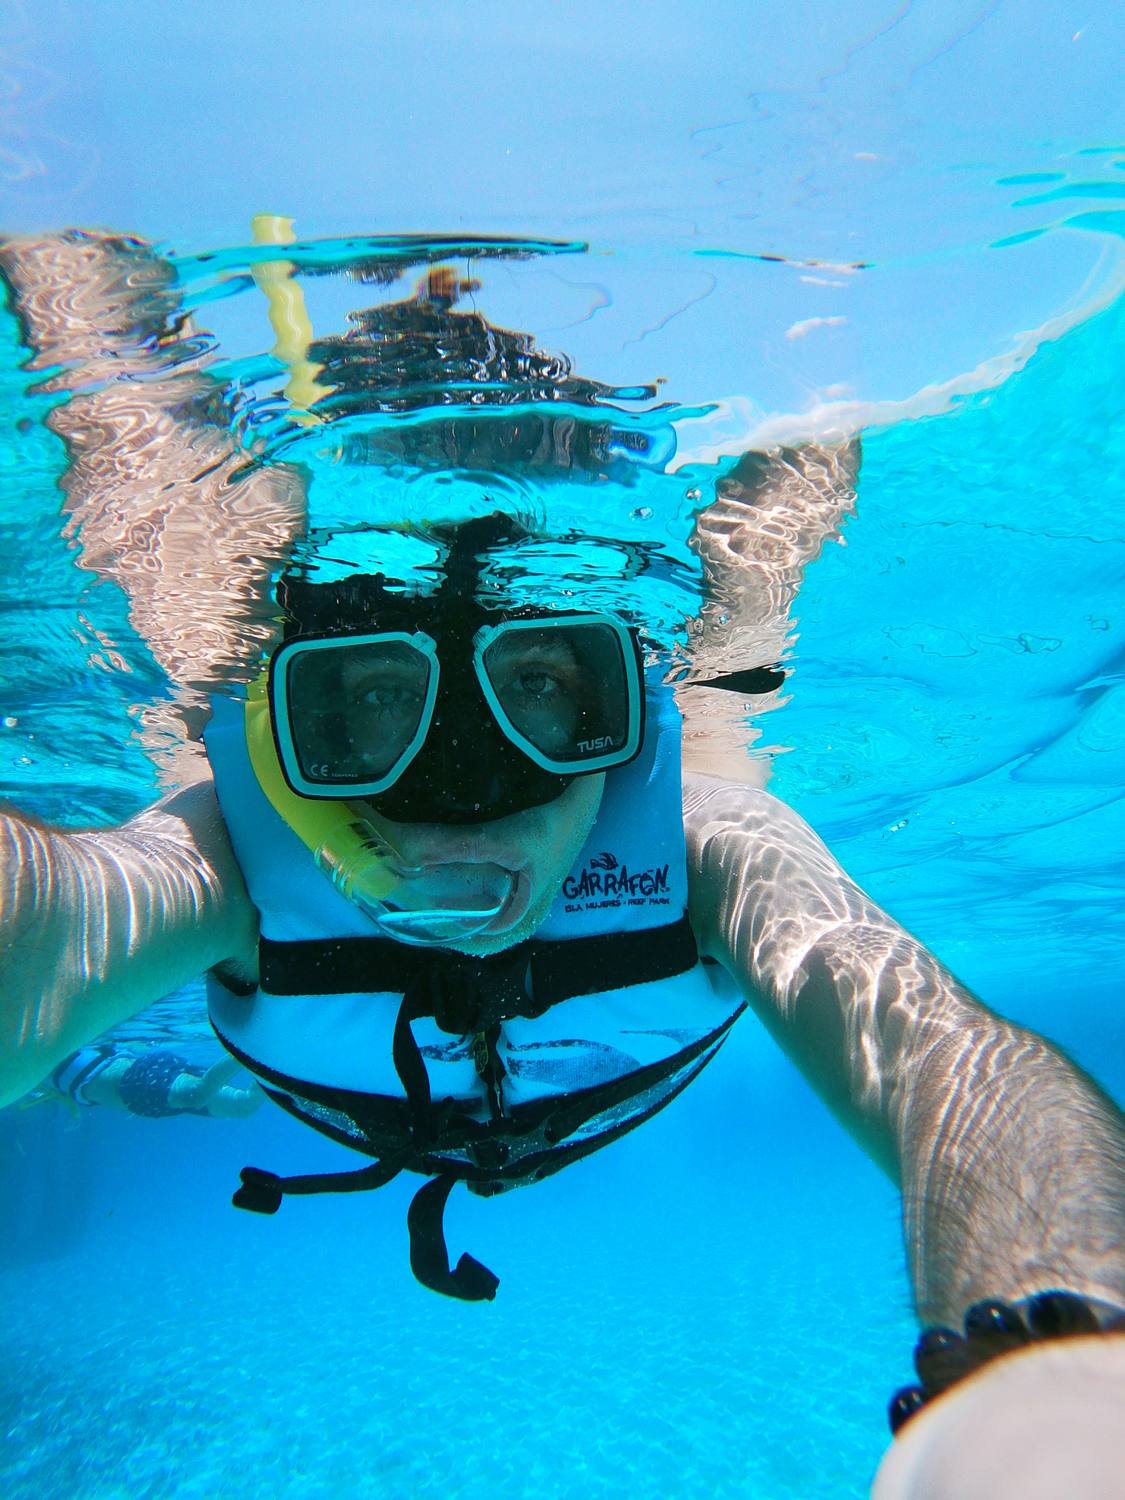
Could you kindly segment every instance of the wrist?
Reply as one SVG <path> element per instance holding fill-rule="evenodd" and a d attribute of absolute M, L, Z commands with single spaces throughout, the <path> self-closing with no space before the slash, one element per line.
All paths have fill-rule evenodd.
<path fill-rule="evenodd" d="M 1100 1335 L 1125 1336 L 1125 1309 L 1101 1298 L 1088 1298 L 1065 1290 L 1046 1290 L 1012 1303 L 992 1299 L 975 1302 L 965 1313 L 963 1331 L 937 1327 L 924 1327 L 914 1347 L 915 1383 L 897 1390 L 888 1407 L 888 1419 L 895 1434 L 917 1411 L 968 1376 L 1005 1354 L 1061 1339 Z"/>

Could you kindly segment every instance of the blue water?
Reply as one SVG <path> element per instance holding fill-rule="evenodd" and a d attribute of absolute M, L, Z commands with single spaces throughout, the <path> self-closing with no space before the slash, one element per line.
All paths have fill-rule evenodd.
<path fill-rule="evenodd" d="M 306 465 L 322 518 L 429 513 L 435 487 L 379 491 L 314 432 L 293 427 L 245 242 L 257 209 L 292 212 L 305 239 L 293 252 L 317 333 L 339 330 L 348 311 L 409 292 L 417 265 L 389 288 L 335 274 L 362 243 L 323 237 L 439 231 L 458 238 L 488 316 L 568 355 L 653 457 L 613 487 L 528 484 L 524 497 L 545 521 L 601 540 L 527 558 L 518 586 L 637 609 L 665 646 L 699 599 L 689 534 L 696 501 L 756 435 L 808 435 L 826 410 L 864 435 L 858 509 L 807 572 L 794 609 L 786 703 L 760 722 L 775 791 L 811 822 L 858 881 L 996 1010 L 1039 1028 L 1124 1101 L 1125 690 L 1120 651 L 1125 569 L 1120 167 L 1113 9 L 1094 5 L 1080 27 L 1046 4 L 859 5 L 848 19 L 813 2 L 762 11 L 751 36 L 741 5 L 718 3 L 697 19 L 663 1 L 636 18 L 584 3 L 548 38 L 515 3 L 434 17 L 377 0 L 329 26 L 308 6 L 178 6 L 157 36 L 145 5 L 46 0 L 12 27 L 13 135 L 0 190 L 12 228 L 109 223 L 159 243 L 209 338 L 213 370 L 239 390 L 228 418 L 249 451 Z M 292 1173 L 354 1166 L 355 1159 L 267 1107 L 248 1121 L 146 1120 L 46 1100 L 0 1112 L 0 1487 L 11 1500 L 133 1500 L 137 1497 L 712 1497 L 861 1497 L 887 1444 L 886 1398 L 909 1377 L 914 1328 L 894 1192 L 747 1017 L 708 1071 L 664 1113 L 612 1148 L 533 1188 L 484 1201 L 456 1191 L 446 1217 L 451 1253 L 469 1249 L 502 1277 L 496 1303 L 466 1307 L 421 1290 L 409 1273 L 404 1222 L 411 1182 L 341 1199 L 289 1200 L 274 1220 L 233 1212 L 228 1197 L 247 1161 Z M 165 773 L 141 742 L 136 711 L 175 691 L 133 624 L 125 590 L 88 569 L 59 499 L 65 456 L 10 311 L 0 315 L 0 798 L 64 826 L 113 823 L 153 800 Z M 120 1028 L 131 1043 L 171 1039 L 193 1060 L 215 1056 L 197 984 Z M 525 237 L 528 259 L 468 255 L 495 234 Z M 659 564 L 638 583 L 621 579 L 620 556 L 643 545 Z"/>
<path fill-rule="evenodd" d="M 665 1114 L 608 1152 L 532 1190 L 485 1202 L 455 1196 L 448 1221 L 451 1248 L 468 1247 L 503 1277 L 495 1305 L 463 1307 L 420 1290 L 405 1265 L 405 1186 L 365 1199 L 289 1203 L 276 1220 L 257 1221 L 225 1207 L 239 1168 L 249 1159 L 295 1171 L 339 1163 L 340 1151 L 266 1111 L 242 1125 L 123 1118 L 47 1104 L 3 1115 L 4 1237 L 3 1492 L 15 1496 L 279 1495 L 568 1494 L 862 1495 L 885 1443 L 883 1402 L 907 1375 L 913 1324 L 899 1246 L 896 1196 L 746 1019 L 712 1070 Z M 1043 1027 L 1121 1095 L 1125 1056 L 1114 953 L 1121 941 L 1122 736 L 1116 651 L 1123 538 L 1108 496 L 1125 480 L 1114 369 L 1125 305 L 1119 302 L 1042 350 L 1004 385 L 942 416 L 869 433 L 857 516 L 811 570 L 799 600 L 792 700 L 765 725 L 781 754 L 772 785 L 818 827 L 856 877 L 999 1009 Z M 129 629 L 120 592 L 81 573 L 58 533 L 58 446 L 36 428 L 9 492 L 5 544 L 18 559 L 4 624 L 23 652 L 6 658 L 5 796 L 64 822 L 120 816 L 152 795 L 151 769 L 126 734 L 137 682 L 156 692 L 160 677 Z M 156 1031 L 203 1035 L 198 992 L 188 992 L 154 1021 Z M 130 670 L 86 671 L 95 627 L 125 646 Z M 9 341 L 7 421 L 43 411 L 20 393 Z"/>
<path fill-rule="evenodd" d="M 405 1265 L 405 1190 L 396 1185 L 365 1201 L 292 1205 L 265 1223 L 223 1207 L 244 1160 L 283 1161 L 296 1170 L 328 1156 L 296 1128 L 259 1118 L 235 1132 L 201 1122 L 134 1122 L 87 1113 L 74 1135 L 58 1137 L 27 1112 L 25 1170 L 6 1189 L 37 1202 L 23 1227 L 36 1260 L 5 1267 L 4 1489 L 7 1495 L 487 1495 L 497 1488 L 555 1495 L 860 1495 L 885 1441 L 882 1408 L 889 1382 L 905 1376 L 912 1327 L 899 1265 L 895 1195 L 749 1032 L 715 1066 L 707 1088 L 582 1170 L 490 1204 L 456 1196 L 446 1223 L 452 1249 L 468 1246 L 503 1277 L 497 1302 L 483 1307 L 448 1302 L 418 1288 Z M 53 1231 L 70 1239 L 45 1260 L 39 1245 Z M 38 1180 L 33 1163 L 52 1173 L 55 1189 Z"/>
<path fill-rule="evenodd" d="M 771 787 L 809 818 L 855 877 L 994 1007 L 1047 1032 L 1119 1094 L 1125 1093 L 1125 1035 L 1121 1011 L 1122 871 L 1125 866 L 1125 702 L 1121 650 L 1125 533 L 1113 497 L 1125 479 L 1125 437 L 1118 365 L 1125 305 L 1120 301 L 1040 351 L 1021 373 L 947 417 L 891 427 L 867 440 L 859 512 L 846 529 L 846 548 L 829 547 L 810 573 L 798 602 L 801 667 L 785 717 L 785 739 L 800 751 L 780 759 Z"/>

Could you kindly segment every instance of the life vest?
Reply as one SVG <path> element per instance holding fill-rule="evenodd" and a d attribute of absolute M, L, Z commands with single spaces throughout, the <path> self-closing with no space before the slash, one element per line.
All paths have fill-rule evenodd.
<path fill-rule="evenodd" d="M 718 968 L 700 963 L 686 914 L 687 882 L 681 806 L 679 717 L 669 689 L 650 684 L 645 745 L 636 761 L 608 773 L 599 816 L 547 916 L 531 939 L 486 959 L 400 944 L 378 934 L 371 919 L 340 893 L 262 791 L 248 758 L 242 702 L 216 698 L 205 740 L 224 817 L 249 893 L 260 915 L 259 986 L 242 993 L 215 973 L 208 977 L 208 1012 L 219 1039 L 282 1108 L 326 1135 L 372 1158 L 374 1164 L 354 1172 L 285 1179 L 256 1168 L 245 1168 L 235 1204 L 261 1212 L 275 1212 L 283 1195 L 378 1187 L 404 1169 L 430 1176 L 410 1210 L 411 1264 L 420 1281 L 436 1290 L 472 1300 L 494 1296 L 497 1278 L 468 1255 L 450 1273 L 441 1224 L 444 1203 L 455 1180 L 484 1195 L 547 1176 L 641 1124 L 674 1098 L 716 1054 L 744 1005 Z"/>

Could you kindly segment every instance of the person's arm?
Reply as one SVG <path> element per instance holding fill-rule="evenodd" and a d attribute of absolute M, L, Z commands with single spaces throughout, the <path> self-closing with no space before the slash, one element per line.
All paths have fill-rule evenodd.
<path fill-rule="evenodd" d="M 763 791 L 700 777 L 684 793 L 692 916 L 702 950 L 728 967 L 760 1018 L 846 1127 L 901 1185 L 906 1245 L 917 1310 L 924 1323 L 959 1325 L 967 1306 L 989 1296 L 1015 1301 L 1047 1288 L 1065 1288 L 1119 1308 L 1125 1307 L 1125 1121 L 1115 1104 L 1084 1074 L 1038 1036 L 991 1013 L 968 993 L 922 946 L 866 897 L 797 814 Z"/>
<path fill-rule="evenodd" d="M 232 1080 L 243 1071 L 241 1063 L 231 1057 L 223 1057 L 201 1075 L 185 1071 L 176 1078 L 169 1093 L 169 1104 L 174 1109 L 189 1112 L 202 1112 L 214 1118 L 245 1118 L 256 1111 L 264 1101 L 265 1096 L 253 1078 L 248 1078 L 244 1086 L 235 1085 Z"/>
<path fill-rule="evenodd" d="M 144 1050 L 123 1050 L 117 1055 L 105 1046 L 81 1049 L 51 1074 L 51 1085 L 60 1090 L 60 1095 L 80 1104 L 101 1106 L 157 1118 L 183 1114 L 208 1115 L 214 1118 L 244 1118 L 254 1113 L 265 1097 L 252 1079 L 244 1088 L 230 1082 L 243 1068 L 237 1060 L 225 1056 L 202 1073 L 166 1047 L 154 1046 Z M 141 1069 L 145 1096 L 141 1108 L 130 1084 Z M 90 1052 L 101 1053 L 101 1062 L 85 1070 L 81 1065 Z M 66 1074 L 77 1070 L 73 1086 L 65 1089 Z"/>
<path fill-rule="evenodd" d="M 211 785 L 199 782 L 117 828 L 80 832 L 54 830 L 8 810 L 0 810 L 0 1107 L 21 1097 L 72 1051 L 207 969 L 220 963 L 249 978 L 256 966 L 257 919 L 232 853 Z"/>

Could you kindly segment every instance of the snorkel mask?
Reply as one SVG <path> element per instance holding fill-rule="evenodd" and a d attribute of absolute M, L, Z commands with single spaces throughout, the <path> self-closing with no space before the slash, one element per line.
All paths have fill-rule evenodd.
<path fill-rule="evenodd" d="M 635 635 L 619 618 L 599 613 L 488 610 L 478 599 L 482 521 L 457 529 L 440 588 L 428 597 L 411 599 L 389 591 L 379 575 L 355 575 L 334 585 L 287 579 L 279 592 L 292 628 L 247 698 L 247 744 L 262 789 L 346 897 L 361 907 L 389 937 L 424 945 L 450 943 L 482 933 L 513 898 L 515 875 L 484 865 L 442 898 L 441 880 L 404 863 L 384 822 L 453 825 L 485 823 L 554 801 L 576 777 L 622 766 L 639 754 L 645 730 L 641 656 Z M 420 909 L 415 895 L 425 884 L 428 898 Z"/>

